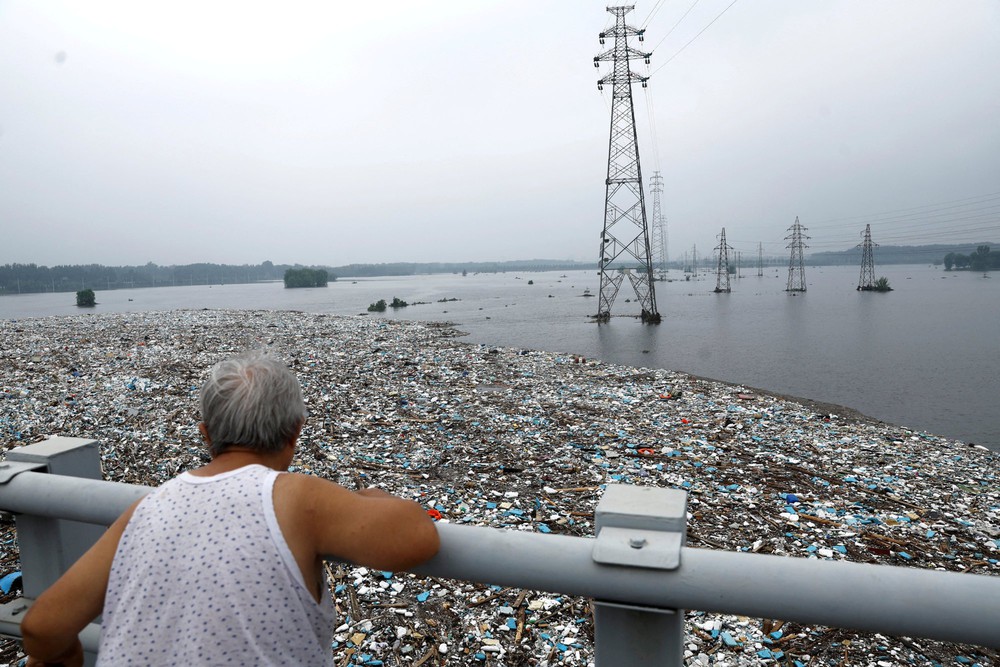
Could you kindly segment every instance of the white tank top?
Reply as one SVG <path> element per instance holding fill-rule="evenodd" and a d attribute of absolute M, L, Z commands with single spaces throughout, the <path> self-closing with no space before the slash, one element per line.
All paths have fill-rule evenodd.
<path fill-rule="evenodd" d="M 125 529 L 113 561 L 104 609 L 98 665 L 332 665 L 331 642 L 336 615 L 325 576 L 321 582 L 322 597 L 319 605 L 309 591 L 276 521 L 271 490 L 278 473 L 261 465 L 252 465 L 211 477 L 199 477 L 184 473 L 153 491 L 139 504 Z"/>

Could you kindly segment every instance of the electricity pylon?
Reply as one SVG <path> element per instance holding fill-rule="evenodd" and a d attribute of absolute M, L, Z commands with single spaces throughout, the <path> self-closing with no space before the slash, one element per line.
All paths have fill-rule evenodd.
<path fill-rule="evenodd" d="M 651 260 L 658 273 L 658 279 L 663 279 L 668 269 L 667 265 L 668 261 L 666 220 L 662 217 L 660 195 L 663 190 L 663 181 L 659 171 L 654 171 L 650 181 L 650 189 L 653 196 L 653 204 L 651 246 Z"/>
<path fill-rule="evenodd" d="M 759 242 L 758 247 L 758 265 L 757 276 L 762 278 L 763 274 L 763 265 L 762 244 L 763 243 Z"/>
<path fill-rule="evenodd" d="M 862 248 L 862 254 L 861 271 L 857 291 L 870 291 L 874 289 L 875 278 L 874 275 L 874 248 L 878 245 L 872 242 L 869 223 L 863 233 L 864 238 L 863 243 L 856 246 Z"/>
<path fill-rule="evenodd" d="M 601 236 L 601 249 L 599 263 L 600 287 L 598 312 L 595 317 L 600 323 L 610 319 L 612 305 L 626 274 L 641 304 L 642 322 L 659 323 L 661 319 L 656 307 L 648 228 L 646 215 L 632 96 L 632 82 L 640 82 L 644 88 L 648 78 L 630 71 L 629 60 L 642 58 L 648 65 L 651 54 L 631 48 L 628 44 L 628 37 L 637 36 L 642 42 L 644 30 L 625 25 L 625 16 L 633 6 L 607 7 L 615 17 L 615 27 L 599 34 L 601 45 L 606 38 L 614 38 L 614 47 L 594 57 L 594 67 L 600 67 L 600 61 L 613 61 L 613 70 L 597 82 L 599 91 L 606 84 L 612 84 L 612 98 L 604 224 Z"/>
<path fill-rule="evenodd" d="M 802 234 L 806 228 L 801 225 L 797 216 L 794 223 L 789 229 L 791 235 L 784 237 L 792 242 L 786 247 L 791 249 L 789 268 L 786 291 L 793 292 L 806 292 L 806 285 L 804 271 L 804 265 L 803 250 L 806 246 L 803 239 L 811 238 Z"/>
<path fill-rule="evenodd" d="M 717 275 L 717 284 L 714 293 L 727 293 L 731 292 L 729 265 L 729 251 L 734 249 L 726 244 L 726 239 L 725 228 L 723 227 L 720 236 L 720 244 L 714 249 L 718 252 Z"/>

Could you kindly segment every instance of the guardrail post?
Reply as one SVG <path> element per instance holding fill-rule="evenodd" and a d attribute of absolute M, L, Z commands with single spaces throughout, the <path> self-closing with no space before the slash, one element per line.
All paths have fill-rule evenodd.
<path fill-rule="evenodd" d="M 67 520 L 27 515 L 15 515 L 22 574 L 23 597 L 30 600 L 34 599 L 53 583 L 87 550 L 98 540 L 105 530 L 102 526 Z M 23 464 L 26 469 L 44 470 L 50 474 L 101 480 L 102 476 L 99 442 L 84 438 L 52 437 L 44 441 L 8 451 L 5 458 L 11 468 Z M 87 666 L 96 662 L 96 653 L 85 652 Z M 45 490 L 40 488 L 39 495 L 44 496 Z M 7 611 L 17 614 L 16 608 Z"/>
<path fill-rule="evenodd" d="M 680 566 L 681 548 L 686 544 L 686 493 L 680 490 L 622 485 L 609 485 L 595 511 L 596 538 L 592 556 L 595 562 L 611 567 L 629 567 L 673 570 Z M 594 600 L 595 663 L 599 667 L 622 667 L 660 665 L 667 667 L 683 665 L 684 627 L 684 612 L 680 609 L 667 609 L 630 605 Z"/>

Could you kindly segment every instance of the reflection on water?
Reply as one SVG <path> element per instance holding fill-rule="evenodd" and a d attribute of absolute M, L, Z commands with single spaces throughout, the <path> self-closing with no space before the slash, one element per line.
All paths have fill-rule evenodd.
<path fill-rule="evenodd" d="M 640 324 L 638 303 L 624 303 L 631 296 L 625 287 L 617 298 L 610 323 L 597 325 L 588 317 L 596 311 L 596 298 L 583 298 L 585 288 L 595 295 L 599 286 L 596 272 L 543 273 L 417 276 L 338 281 L 323 289 L 285 290 L 280 283 L 98 291 L 98 307 L 89 312 L 76 309 L 74 293 L 0 297 L 0 318 L 209 308 L 297 310 L 348 315 L 364 314 L 369 303 L 382 299 L 424 303 L 379 315 L 388 318 L 449 321 L 468 333 L 470 342 L 571 353 L 636 366 L 667 368 L 848 406 L 886 421 L 1000 448 L 1000 421 L 995 400 L 1000 393 L 1000 358 L 996 335 L 996 313 L 1000 298 L 1000 280 L 983 279 L 981 274 L 951 273 L 925 266 L 879 266 L 877 273 L 888 277 L 895 291 L 885 294 L 856 291 L 857 267 L 807 267 L 808 292 L 801 294 L 786 293 L 783 272 L 734 279 L 731 294 L 713 294 L 714 280 L 657 282 L 657 302 L 664 322 L 657 326 Z"/>

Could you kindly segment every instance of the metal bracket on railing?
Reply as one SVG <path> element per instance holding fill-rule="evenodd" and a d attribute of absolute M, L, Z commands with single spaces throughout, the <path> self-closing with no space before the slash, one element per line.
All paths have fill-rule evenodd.
<path fill-rule="evenodd" d="M 43 463 L 32 463 L 16 461 L 5 461 L 0 463 L 0 484 L 6 484 L 17 475 L 23 472 L 45 469 L 46 465 Z"/>
<path fill-rule="evenodd" d="M 595 511 L 595 538 L 591 555 L 594 562 L 605 565 L 664 570 L 675 570 L 680 567 L 681 551 L 686 542 L 686 526 L 687 496 L 683 490 L 623 485 L 608 485 Z M 600 666 L 635 667 L 651 665 L 680 666 L 683 660 L 683 610 L 646 607 L 594 600 L 595 635 L 595 663 Z"/>
<path fill-rule="evenodd" d="M 59 578 L 105 531 L 103 526 L 27 514 L 15 515 L 22 570 L 23 599 L 17 599 L 0 608 L 0 632 L 11 635 L 19 625 L 28 604 Z M 67 476 L 98 480 L 102 478 L 99 442 L 89 439 L 56 436 L 38 443 L 10 450 L 6 453 L 6 461 L 0 463 L 0 484 L 5 484 L 21 473 L 31 470 L 39 470 L 53 476 Z M 93 665 L 96 660 L 96 638 L 99 634 L 99 627 L 95 626 L 88 631 L 88 643 L 85 647 L 85 665 Z M 40 500 L 47 496 L 44 488 L 38 488 L 38 496 Z"/>
<path fill-rule="evenodd" d="M 686 492 L 674 489 L 620 485 L 609 485 L 595 511 L 595 524 L 596 538 L 592 556 L 597 563 L 669 570 L 679 568 L 681 550 L 686 542 Z"/>

